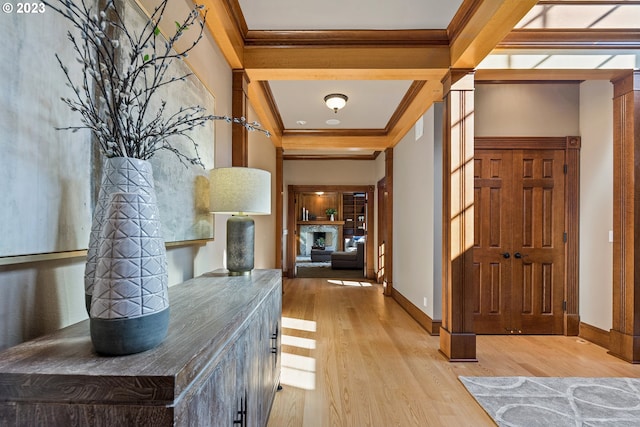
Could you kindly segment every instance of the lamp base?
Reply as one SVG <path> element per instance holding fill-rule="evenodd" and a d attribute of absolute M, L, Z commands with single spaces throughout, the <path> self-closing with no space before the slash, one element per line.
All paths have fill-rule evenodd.
<path fill-rule="evenodd" d="M 229 271 L 228 274 L 230 276 L 247 276 L 251 275 L 251 271 Z"/>
<path fill-rule="evenodd" d="M 235 276 L 250 275 L 251 271 L 254 267 L 254 254 L 255 224 L 251 217 L 244 215 L 234 215 L 227 219 L 227 268 L 230 276 Z"/>

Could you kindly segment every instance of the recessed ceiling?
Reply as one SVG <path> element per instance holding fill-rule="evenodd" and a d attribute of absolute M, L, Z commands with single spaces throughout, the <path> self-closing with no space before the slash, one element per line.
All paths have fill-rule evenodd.
<path fill-rule="evenodd" d="M 350 0 L 326 0 L 321 2 L 285 0 L 260 1 L 254 0 L 238 0 L 248 31 L 307 30 L 445 30 L 461 5 L 463 0 L 400 0 L 392 1 Z M 368 129 L 381 130 L 385 128 L 412 84 L 410 80 L 272 80 L 267 82 L 285 130 Z M 348 104 L 336 113 L 326 107 L 323 100 L 325 95 L 338 92 L 349 96 Z M 328 120 L 339 120 L 339 124 L 327 124 Z"/>
<path fill-rule="evenodd" d="M 354 30 L 369 29 L 373 30 L 394 29 L 446 29 L 462 2 L 461 0 L 378 0 L 334 0 L 312 1 L 288 0 L 239 0 L 245 20 L 249 30 Z"/>
<path fill-rule="evenodd" d="M 219 19 L 207 24 L 233 69 L 244 69 L 250 82 L 248 95 L 258 115 L 275 134 L 274 144 L 290 155 L 293 151 L 362 152 L 383 150 L 396 144 L 411 128 L 416 119 L 434 102 L 441 99 L 443 87 L 441 81 L 450 69 L 475 69 L 478 81 L 585 79 L 617 76 L 622 69 L 634 68 L 640 48 L 640 31 L 635 23 L 640 15 L 640 3 L 635 1 L 595 0 L 524 0 L 349 0 L 326 0 L 322 2 L 235 0 L 203 0 Z M 325 106 L 323 96 L 336 92 L 349 96 L 348 104 L 336 114 Z M 340 124 L 326 124 L 331 119 Z"/>
<path fill-rule="evenodd" d="M 411 81 L 353 81 L 324 80 L 320 81 L 273 81 L 269 82 L 276 103 L 286 129 L 383 129 L 386 125 L 411 84 Z M 325 105 L 324 96 L 332 93 L 340 93 L 348 96 L 347 105 L 336 113 Z M 340 125 L 327 125 L 326 120 L 339 119 Z M 307 122 L 303 125 L 297 124 L 301 120 Z"/>

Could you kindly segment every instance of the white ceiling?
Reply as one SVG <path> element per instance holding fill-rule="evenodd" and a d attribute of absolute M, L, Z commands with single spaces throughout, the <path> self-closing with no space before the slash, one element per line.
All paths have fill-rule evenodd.
<path fill-rule="evenodd" d="M 238 0 L 249 30 L 308 30 L 383 29 L 442 29 L 446 28 L 463 0 L 327 0 L 320 1 L 304 0 Z"/>
<path fill-rule="evenodd" d="M 273 81 L 269 83 L 286 129 L 330 129 L 335 128 L 358 129 L 383 129 L 388 122 L 412 82 L 408 81 L 390 81 L 356 80 L 352 81 L 332 80 L 316 81 Z M 323 97 L 331 93 L 343 93 L 349 98 L 345 107 L 336 113 L 325 105 Z M 341 123 L 337 125 L 330 125 L 325 122 L 330 119 L 338 119 Z M 307 124 L 297 124 L 301 120 Z"/>

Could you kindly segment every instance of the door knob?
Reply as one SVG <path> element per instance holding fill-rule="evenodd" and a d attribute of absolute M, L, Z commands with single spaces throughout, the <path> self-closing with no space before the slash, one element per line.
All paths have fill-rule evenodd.
<path fill-rule="evenodd" d="M 522 258 L 522 254 L 518 252 L 516 252 L 515 254 L 514 252 L 514 257 L 518 259 Z"/>
<path fill-rule="evenodd" d="M 503 258 L 508 259 L 510 258 L 510 253 L 508 252 L 506 252 L 502 254 Z"/>

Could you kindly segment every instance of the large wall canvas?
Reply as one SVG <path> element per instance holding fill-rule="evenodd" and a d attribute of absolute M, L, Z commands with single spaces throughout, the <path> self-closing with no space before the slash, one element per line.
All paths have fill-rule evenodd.
<path fill-rule="evenodd" d="M 100 177 L 102 158 L 96 155 L 90 132 L 80 131 L 75 133 L 54 129 L 80 124 L 80 116 L 71 112 L 59 98 L 73 95 L 55 58 L 56 52 L 69 67 L 72 78 L 79 78 L 80 67 L 73 67 L 77 60 L 65 34 L 71 28 L 66 20 L 53 11 L 26 15 L 14 13 L 2 13 L 0 22 L 6 35 L 4 43 L 0 45 L 0 71 L 3 77 L 0 83 L 0 212 L 0 257 L 81 250 L 87 247 L 92 213 Z M 213 238 L 213 219 L 209 213 L 207 170 L 214 166 L 214 124 L 210 122 L 190 135 L 198 144 L 199 153 L 205 167 L 182 164 L 174 154 L 161 151 L 151 158 L 165 242 L 174 242 Z M 182 106 L 201 105 L 214 115 L 214 97 L 194 75 L 178 85 L 168 85 L 157 101 L 167 99 L 169 113 Z M 127 0 L 125 11 L 127 25 L 141 25 L 147 17 L 136 3 Z M 190 72 L 185 62 L 175 60 L 173 72 L 181 76 Z M 174 141 L 180 150 L 193 150 L 190 140 Z"/>

